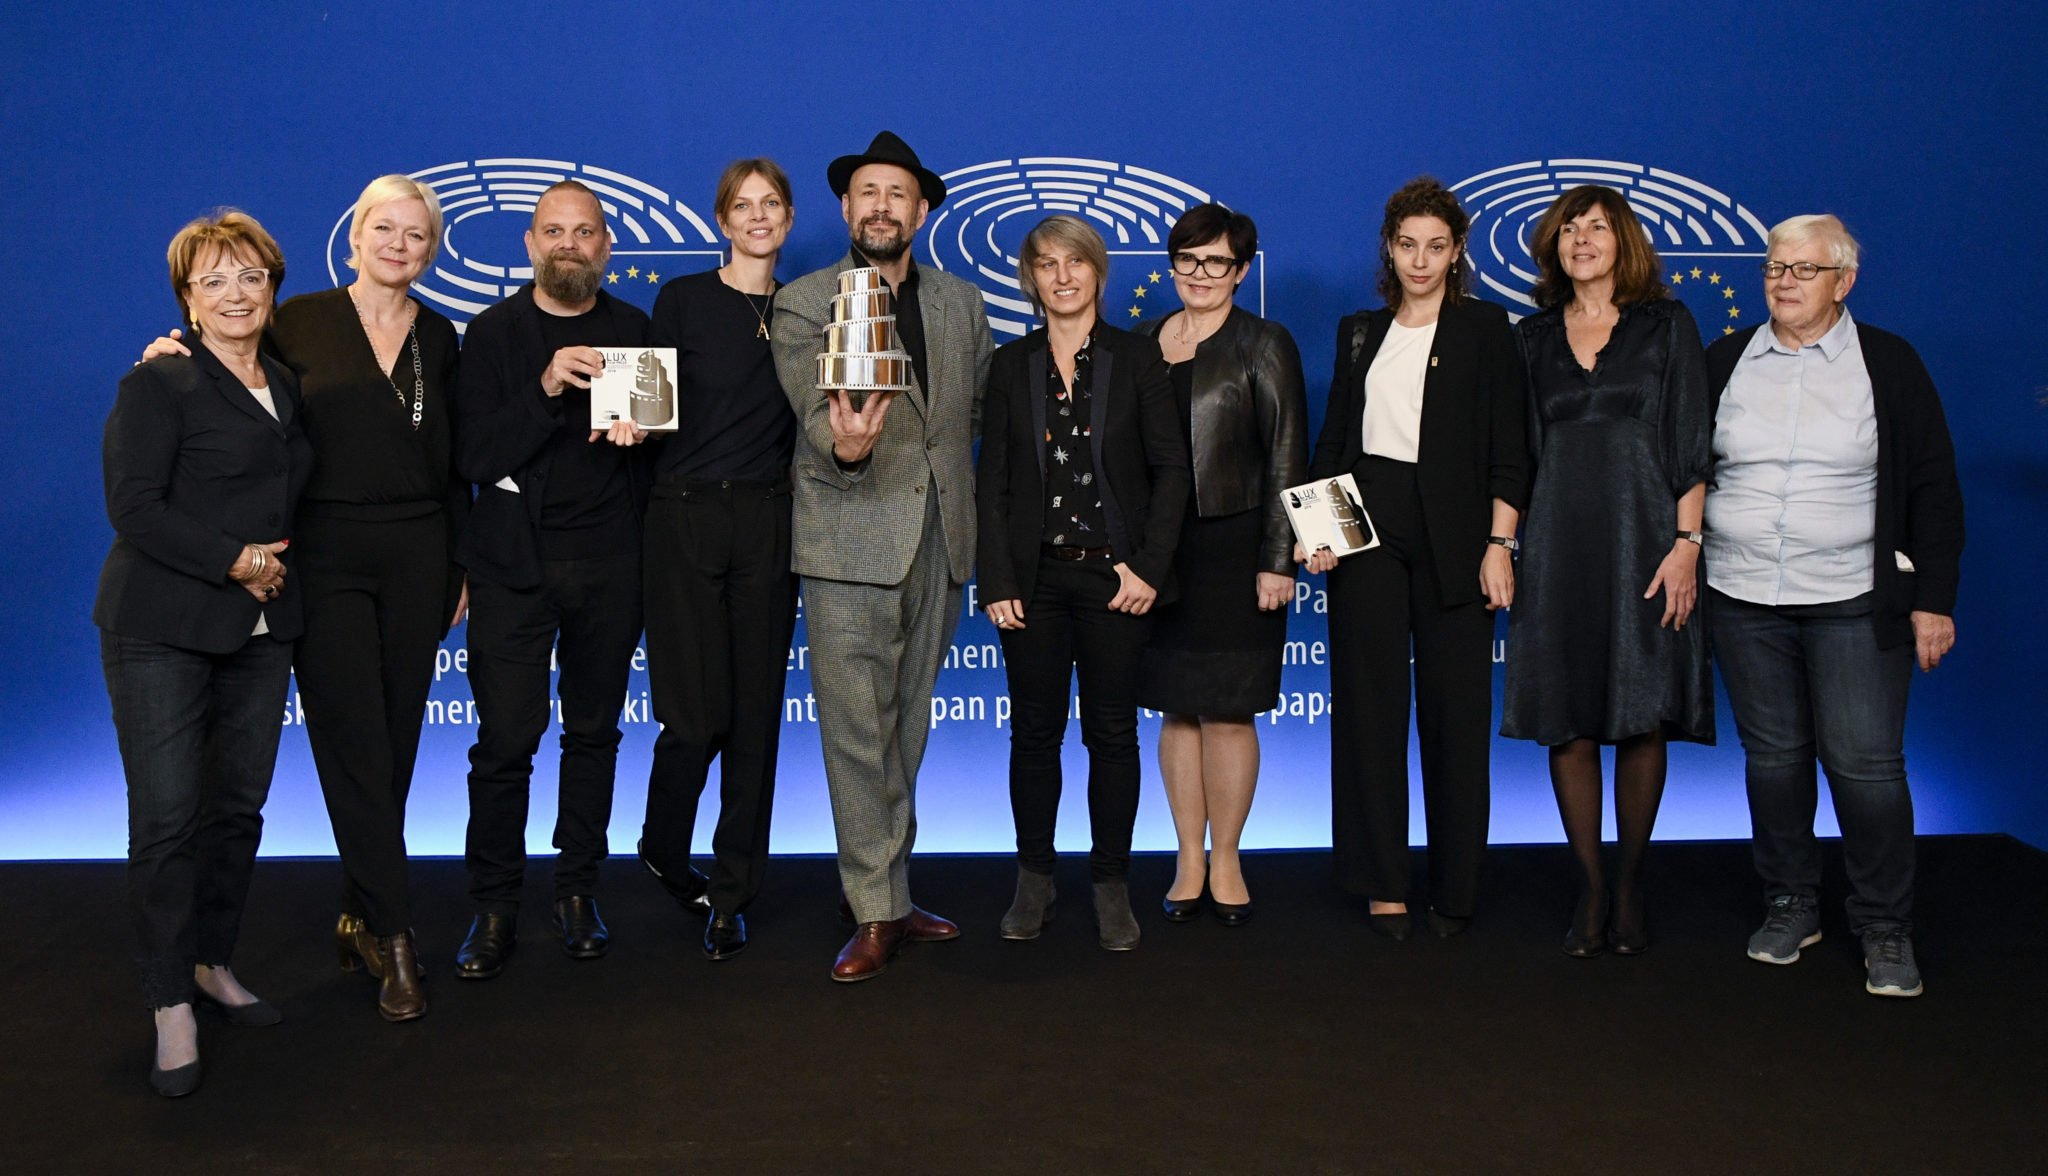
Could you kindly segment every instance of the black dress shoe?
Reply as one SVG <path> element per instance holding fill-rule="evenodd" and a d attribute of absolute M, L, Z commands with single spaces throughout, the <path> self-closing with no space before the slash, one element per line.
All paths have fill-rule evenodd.
<path fill-rule="evenodd" d="M 714 961 L 730 958 L 746 948 L 747 938 L 743 916 L 737 912 L 728 913 L 714 910 L 707 923 L 703 941 L 704 951 L 707 958 Z"/>
<path fill-rule="evenodd" d="M 195 1060 L 185 1065 L 168 1070 L 158 1069 L 153 1060 L 149 1074 L 149 1080 L 153 1089 L 158 1095 L 168 1098 L 182 1097 L 193 1093 L 199 1086 L 202 1076 L 200 1060 Z"/>
<path fill-rule="evenodd" d="M 1609 949 L 1618 956 L 1631 956 L 1643 954 L 1649 947 L 1649 938 L 1646 929 L 1639 927 L 1628 931 L 1618 925 L 1610 928 L 1608 940 Z"/>
<path fill-rule="evenodd" d="M 1241 904 L 1229 904 L 1214 900 L 1212 894 L 1211 907 L 1218 920 L 1227 926 L 1239 926 L 1248 922 L 1253 914 L 1253 904 L 1250 900 Z"/>
<path fill-rule="evenodd" d="M 1169 921 L 1179 923 L 1189 922 L 1198 917 L 1202 898 L 1198 894 L 1195 898 L 1183 899 L 1163 898 L 1162 907 L 1165 918 Z"/>
<path fill-rule="evenodd" d="M 1427 913 L 1427 922 L 1433 934 L 1440 938 L 1449 938 L 1464 933 L 1470 921 L 1470 916 L 1453 916 L 1444 914 L 1432 908 Z"/>
<path fill-rule="evenodd" d="M 608 932 L 598 913 L 594 897 L 587 895 L 575 895 L 556 900 L 554 907 L 554 923 L 561 934 L 564 953 L 574 959 L 594 959 L 603 956 L 608 948 Z"/>
<path fill-rule="evenodd" d="M 1582 936 L 1575 931 L 1569 931 L 1561 947 L 1565 954 L 1576 958 L 1587 959 L 1597 957 L 1606 950 L 1607 944 L 1604 935 Z"/>
<path fill-rule="evenodd" d="M 480 980 L 492 978 L 500 974 L 506 961 L 516 948 L 516 916 L 510 914 L 482 913 L 475 916 L 465 939 L 456 955 L 457 977 L 468 980 Z"/>
<path fill-rule="evenodd" d="M 198 1003 L 212 1007 L 222 1014 L 231 1024 L 244 1027 L 263 1027 L 279 1024 L 283 1019 L 281 1012 L 276 1006 L 260 998 L 247 1005 L 229 1006 L 202 991 L 198 995 Z"/>
<path fill-rule="evenodd" d="M 1406 941 L 1412 929 L 1411 913 L 1405 912 L 1369 914 L 1369 924 L 1374 932 L 1397 942 Z"/>
<path fill-rule="evenodd" d="M 645 853 L 644 839 L 636 844 L 636 851 L 643 868 L 689 913 L 702 917 L 710 917 L 712 909 L 708 894 L 708 878 L 693 867 L 686 866 L 681 874 L 664 873 L 651 862 Z"/>

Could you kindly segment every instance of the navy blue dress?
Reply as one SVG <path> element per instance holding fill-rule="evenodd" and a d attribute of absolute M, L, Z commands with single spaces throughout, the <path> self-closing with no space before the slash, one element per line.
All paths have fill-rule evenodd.
<path fill-rule="evenodd" d="M 1672 739 L 1714 743 L 1713 695 L 1703 614 L 1696 609 L 1682 631 L 1660 626 L 1665 597 L 1642 598 L 1677 535 L 1677 498 L 1705 479 L 1710 469 L 1712 416 L 1699 331 L 1684 304 L 1664 299 L 1625 307 L 1591 371 L 1581 367 L 1569 344 L 1560 306 L 1523 319 L 1515 331 L 1528 378 L 1534 483 L 1523 529 L 1515 602 L 1511 610 L 1502 735 L 1554 746 L 1580 738 L 1612 743 L 1661 729 Z"/>

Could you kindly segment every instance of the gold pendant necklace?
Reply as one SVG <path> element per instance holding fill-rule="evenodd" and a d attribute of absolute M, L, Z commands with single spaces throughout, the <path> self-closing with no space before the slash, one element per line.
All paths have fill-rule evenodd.
<path fill-rule="evenodd" d="M 753 295 L 728 282 L 722 282 L 741 295 L 757 318 L 758 325 L 756 338 L 764 340 L 772 340 L 767 320 L 767 311 L 772 310 L 773 290 L 765 296 L 763 306 L 757 307 L 753 300 Z"/>

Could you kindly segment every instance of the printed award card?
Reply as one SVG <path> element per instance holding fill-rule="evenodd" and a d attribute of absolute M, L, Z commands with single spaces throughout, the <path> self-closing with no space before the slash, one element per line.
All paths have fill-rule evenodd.
<path fill-rule="evenodd" d="M 593 379 L 591 389 L 591 428 L 602 431 L 621 420 L 630 421 L 647 431 L 674 431 L 677 427 L 677 404 L 675 382 L 677 352 L 675 348 L 597 347 L 605 362 L 602 372 Z"/>
<path fill-rule="evenodd" d="M 1306 553 L 1326 547 L 1340 558 L 1376 547 L 1380 542 L 1363 504 L 1353 476 L 1347 472 L 1339 477 L 1312 482 L 1283 490 L 1281 495 L 1296 537 Z"/>

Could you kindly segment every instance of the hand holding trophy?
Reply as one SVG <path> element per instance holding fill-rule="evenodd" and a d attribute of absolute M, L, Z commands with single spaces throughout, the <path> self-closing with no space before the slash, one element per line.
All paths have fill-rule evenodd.
<path fill-rule="evenodd" d="M 880 436 L 886 412 L 895 395 L 913 387 L 913 364 L 910 355 L 897 345 L 894 298 L 879 269 L 864 266 L 842 272 L 833 302 L 825 352 L 818 356 L 817 388 L 829 397 L 835 458 L 849 465 L 865 459 Z"/>

